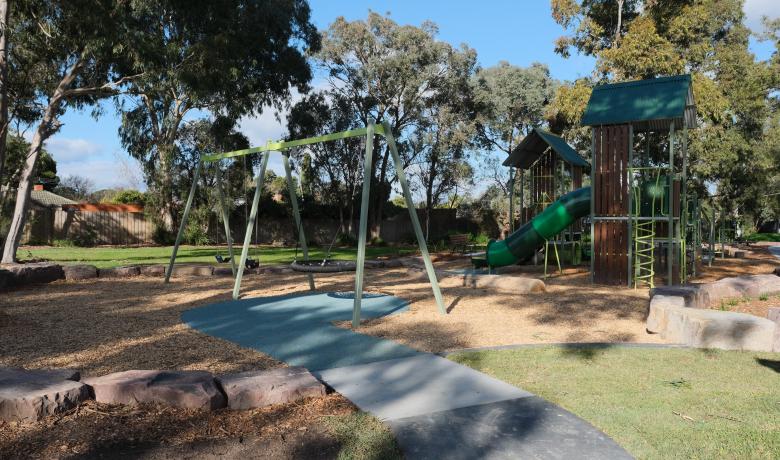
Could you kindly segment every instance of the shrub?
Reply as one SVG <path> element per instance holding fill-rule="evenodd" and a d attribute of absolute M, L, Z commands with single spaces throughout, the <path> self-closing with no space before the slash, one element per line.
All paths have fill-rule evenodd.
<path fill-rule="evenodd" d="M 145 205 L 147 200 L 147 196 L 145 193 L 135 190 L 121 190 L 115 194 L 111 200 L 113 203 L 124 204 L 134 204 Z"/>
<path fill-rule="evenodd" d="M 387 246 L 387 242 L 380 237 L 375 237 L 371 239 L 370 243 L 372 246 L 383 247 Z"/>
<path fill-rule="evenodd" d="M 356 238 L 351 233 L 343 232 L 339 234 L 337 241 L 338 241 L 339 245 L 346 246 L 356 246 L 358 242 Z"/>
<path fill-rule="evenodd" d="M 192 245 L 206 245 L 210 243 L 210 239 L 208 233 L 208 228 L 210 212 L 207 207 L 200 207 L 192 210 L 186 225 L 183 236 L 183 241 Z"/>

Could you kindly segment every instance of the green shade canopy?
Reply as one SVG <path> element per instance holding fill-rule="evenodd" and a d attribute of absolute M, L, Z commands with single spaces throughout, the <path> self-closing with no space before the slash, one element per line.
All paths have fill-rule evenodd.
<path fill-rule="evenodd" d="M 639 129 L 662 130 L 668 129 L 670 123 L 674 122 L 677 128 L 691 128 L 696 126 L 696 114 L 692 86 L 691 75 L 682 75 L 635 81 L 601 85 L 594 88 L 581 122 L 582 126 L 590 126 L 624 124 L 632 124 Z"/>
<path fill-rule="evenodd" d="M 574 166 L 586 167 L 590 164 L 576 152 L 563 138 L 538 128 L 534 128 L 531 133 L 524 138 L 520 143 L 510 154 L 503 163 L 504 166 L 510 166 L 525 169 L 529 168 L 549 147 L 564 161 Z"/>

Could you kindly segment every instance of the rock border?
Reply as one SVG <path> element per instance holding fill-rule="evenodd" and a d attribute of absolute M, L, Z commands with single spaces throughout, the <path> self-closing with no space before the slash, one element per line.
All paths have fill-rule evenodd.
<path fill-rule="evenodd" d="M 710 309 L 722 304 L 724 300 L 742 297 L 754 297 L 780 293 L 780 280 L 776 270 L 774 275 L 751 275 L 725 278 L 709 283 L 668 286 L 651 289 L 646 321 L 647 332 L 660 334 L 665 340 L 696 348 L 712 348 L 735 350 L 780 352 L 780 313 L 771 308 L 768 319 L 748 314 Z"/>
<path fill-rule="evenodd" d="M 216 410 L 226 408 L 230 410 L 246 410 L 293 402 L 308 398 L 325 396 L 329 389 L 304 367 L 289 367 L 250 371 L 236 374 L 214 375 L 207 371 L 179 370 L 130 370 L 82 379 L 79 372 L 71 369 L 31 369 L 0 367 L 0 421 L 29 423 L 38 421 L 47 416 L 63 413 L 88 400 L 94 400 L 100 403 L 134 406 L 145 403 L 155 403 L 180 408 L 202 410 Z"/>
<path fill-rule="evenodd" d="M 99 269 L 93 265 L 83 264 L 72 264 L 62 265 L 54 263 L 38 262 L 36 263 L 6 264 L 0 265 L 0 291 L 32 284 L 48 283 L 60 280 L 73 281 L 100 278 L 128 278 L 141 276 L 154 277 L 163 277 L 168 265 L 160 264 L 147 265 L 139 264 Z M 231 267 L 217 266 L 201 264 L 174 265 L 172 277 L 208 277 L 212 276 L 223 277 L 233 276 Z M 267 265 L 243 271 L 245 275 L 276 274 L 287 274 L 296 272 L 287 264 Z M 382 268 L 393 268 L 407 266 L 399 259 L 366 260 L 365 268 L 369 269 Z"/>

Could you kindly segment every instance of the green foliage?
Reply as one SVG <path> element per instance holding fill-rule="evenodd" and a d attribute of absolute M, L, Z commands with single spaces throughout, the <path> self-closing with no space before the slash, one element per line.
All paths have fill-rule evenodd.
<path fill-rule="evenodd" d="M 201 207 L 192 209 L 183 234 L 183 243 L 199 246 L 207 245 L 211 242 L 208 233 L 209 222 L 211 213 L 209 209 L 204 207 Z"/>
<path fill-rule="evenodd" d="M 771 242 L 780 242 L 780 233 L 753 233 L 745 238 L 747 241 L 758 242 L 762 241 Z"/>
<path fill-rule="evenodd" d="M 239 117 L 260 113 L 265 105 L 280 109 L 288 103 L 292 89 L 306 92 L 312 74 L 303 52 L 318 50 L 319 36 L 310 19 L 310 9 L 306 1 L 260 2 L 249 0 L 218 0 L 214 1 L 177 3 L 146 1 L 126 2 L 135 7 L 138 39 L 126 42 L 126 54 L 135 58 L 132 65 L 143 70 L 143 74 L 132 81 L 130 92 L 116 104 L 123 117 L 119 133 L 123 147 L 143 165 L 152 205 L 172 223 L 177 213 L 173 203 L 182 202 L 187 180 L 177 183 L 182 164 L 191 179 L 194 151 L 224 151 L 241 142 L 240 135 L 230 132 Z M 220 114 L 213 124 L 214 131 L 225 135 L 215 135 L 210 143 L 199 142 L 193 147 L 183 138 L 182 121 L 193 111 Z M 203 131 L 201 126 L 194 126 L 191 131 Z"/>
<path fill-rule="evenodd" d="M 388 245 L 387 242 L 380 237 L 372 237 L 370 241 L 370 245 L 377 247 L 385 247 Z"/>
<path fill-rule="evenodd" d="M 132 204 L 145 205 L 147 198 L 146 194 L 137 190 L 126 189 L 128 190 L 122 190 L 112 197 L 112 202 L 122 204 Z"/>

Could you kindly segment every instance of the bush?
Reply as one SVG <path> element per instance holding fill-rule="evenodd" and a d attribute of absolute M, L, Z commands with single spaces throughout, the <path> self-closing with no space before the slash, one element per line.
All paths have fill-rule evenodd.
<path fill-rule="evenodd" d="M 188 244 L 195 245 L 207 245 L 211 242 L 208 233 L 208 227 L 210 214 L 210 210 L 204 206 L 192 210 L 188 219 L 183 236 L 183 241 Z"/>
<path fill-rule="evenodd" d="M 75 246 L 74 241 L 67 239 L 56 239 L 52 241 L 52 246 L 57 247 L 73 247 Z"/>
<path fill-rule="evenodd" d="M 358 242 L 356 237 L 351 234 L 346 232 L 339 233 L 339 235 L 337 240 L 339 245 L 352 247 L 357 245 Z"/>
<path fill-rule="evenodd" d="M 132 204 L 145 205 L 147 200 L 147 196 L 145 193 L 135 190 L 122 190 L 117 192 L 111 200 L 111 202 L 121 204 Z"/>
<path fill-rule="evenodd" d="M 172 232 L 168 231 L 162 223 L 155 222 L 155 225 L 152 237 L 153 240 L 156 244 L 165 246 L 174 244 L 175 241 L 175 237 Z"/>
<path fill-rule="evenodd" d="M 370 244 L 373 246 L 381 247 L 385 247 L 387 246 L 387 242 L 380 237 L 375 237 L 371 239 Z"/>
<path fill-rule="evenodd" d="M 745 238 L 747 241 L 756 242 L 764 241 L 769 242 L 780 242 L 780 233 L 755 233 L 750 235 Z"/>
<path fill-rule="evenodd" d="M 490 236 L 486 234 L 481 232 L 481 233 L 474 235 L 472 235 L 472 240 L 474 244 L 480 245 L 484 246 L 487 245 L 490 240 Z"/>

